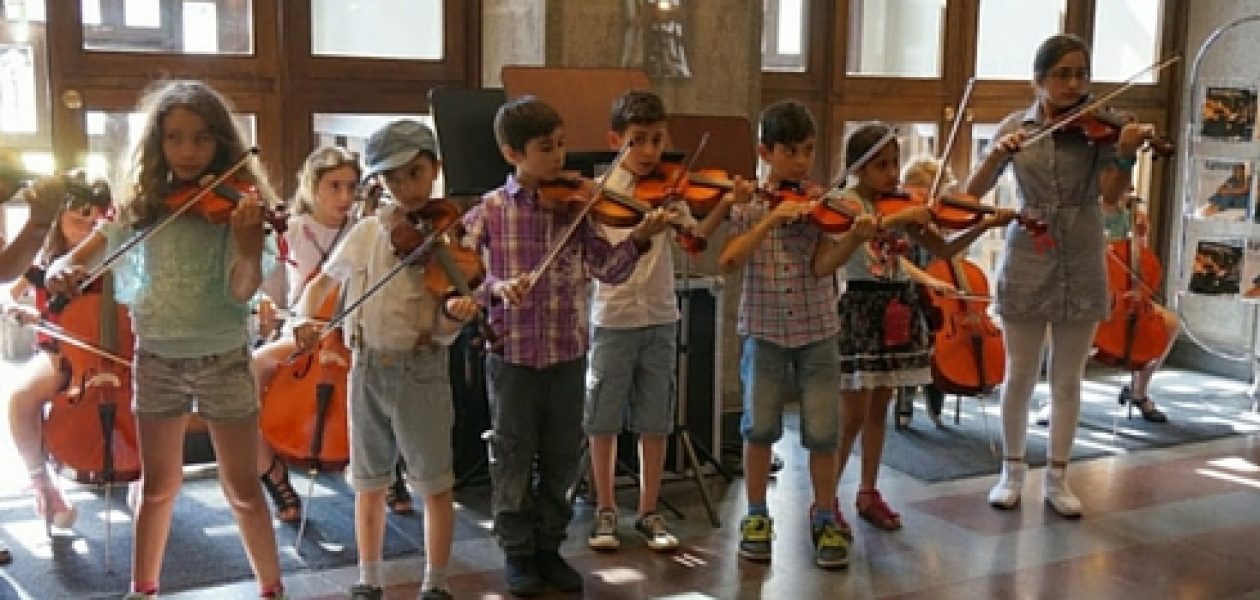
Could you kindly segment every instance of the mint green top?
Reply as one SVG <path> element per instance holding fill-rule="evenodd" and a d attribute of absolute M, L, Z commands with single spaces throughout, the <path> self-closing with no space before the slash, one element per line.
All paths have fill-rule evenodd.
<path fill-rule="evenodd" d="M 246 324 L 251 305 L 232 299 L 228 279 L 234 254 L 229 226 L 225 224 L 212 224 L 197 216 L 182 216 L 130 251 L 114 266 L 115 294 L 119 302 L 129 305 L 137 349 L 170 358 L 189 358 L 220 354 L 246 346 L 249 338 Z M 132 228 L 107 221 L 100 228 L 109 242 L 109 250 L 113 251 L 136 233 Z M 264 278 L 275 264 L 274 240 L 268 235 L 264 248 L 262 263 Z"/>
<path fill-rule="evenodd" d="M 1103 226 L 1109 241 L 1128 239 L 1129 235 L 1131 217 L 1129 208 L 1118 206 L 1116 214 L 1108 214 L 1105 209 L 1102 214 L 1103 218 Z"/>

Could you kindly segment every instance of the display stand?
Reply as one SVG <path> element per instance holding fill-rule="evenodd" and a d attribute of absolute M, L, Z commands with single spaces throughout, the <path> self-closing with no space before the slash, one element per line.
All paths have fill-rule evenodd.
<path fill-rule="evenodd" d="M 1249 333 L 1246 349 L 1229 348 L 1220 342 L 1212 340 L 1202 329 L 1203 319 L 1187 312 L 1191 279 L 1194 273 L 1186 252 L 1197 252 L 1199 247 L 1188 247 L 1197 240 L 1216 237 L 1242 239 L 1245 253 L 1247 239 L 1260 239 L 1260 226 L 1254 217 L 1256 210 L 1254 202 L 1243 223 L 1229 223 L 1199 220 L 1195 215 L 1205 171 L 1201 163 L 1209 158 L 1251 162 L 1253 166 L 1260 163 L 1260 143 L 1252 131 L 1232 139 L 1209 132 L 1204 123 L 1208 85 L 1212 82 L 1202 77 L 1201 70 L 1204 60 L 1221 41 L 1222 36 L 1235 29 L 1260 23 L 1260 15 L 1250 15 L 1223 25 L 1206 38 L 1190 65 L 1182 105 L 1187 115 L 1178 147 L 1180 164 L 1182 168 L 1180 214 L 1174 221 L 1173 240 L 1167 290 L 1182 325 L 1182 332 L 1204 351 L 1223 359 L 1249 363 L 1252 383 L 1249 394 L 1255 412 L 1260 396 L 1260 356 L 1256 352 L 1257 329 L 1260 325 L 1260 303 L 1239 311 L 1241 315 L 1250 314 Z M 1251 28 L 1250 35 L 1260 34 L 1260 28 Z M 1256 191 L 1253 182 L 1249 193 L 1254 199 Z M 1219 322 L 1222 316 L 1218 313 L 1210 313 Z M 1253 170 L 1251 180 L 1256 180 Z"/>

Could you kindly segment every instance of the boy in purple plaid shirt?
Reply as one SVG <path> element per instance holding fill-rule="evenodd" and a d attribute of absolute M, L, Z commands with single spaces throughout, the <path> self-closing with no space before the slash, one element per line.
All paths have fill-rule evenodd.
<path fill-rule="evenodd" d="M 811 511 L 811 535 L 815 548 L 815 563 L 822 568 L 844 567 L 848 561 L 848 541 L 835 521 L 835 499 L 838 434 L 839 357 L 836 342 L 839 325 L 834 269 L 826 270 L 822 264 L 843 264 L 858 246 L 874 234 L 874 219 L 867 214 L 857 218 L 851 230 L 834 238 L 804 219 L 816 206 L 822 190 L 814 188 L 809 202 L 783 201 L 772 208 L 761 202 L 732 207 L 733 231 L 718 262 L 727 271 L 745 265 L 737 328 L 744 341 L 741 362 L 744 408 L 741 430 L 744 437 L 744 461 L 749 512 L 741 521 L 740 556 L 753 561 L 770 561 L 773 533 L 766 497 L 772 445 L 782 436 L 783 399 L 795 393 L 800 401 L 801 444 L 809 451 L 809 467 L 814 499 Z M 813 163 L 816 124 L 807 109 L 797 101 L 783 101 L 762 112 L 759 156 L 770 168 L 764 185 L 771 189 L 804 182 Z"/>
<path fill-rule="evenodd" d="M 485 259 L 487 275 L 481 289 L 489 297 L 491 326 L 501 335 L 502 345 L 488 353 L 486 368 L 492 416 L 492 509 L 495 535 L 505 555 L 508 590 L 518 596 L 538 595 L 546 583 L 566 593 L 582 590 L 582 579 L 557 552 L 573 513 L 566 494 L 576 479 L 581 439 L 588 333 L 586 316 L 591 276 L 607 283 L 621 283 L 629 277 L 640 255 L 651 247 L 653 236 L 668 225 L 659 210 L 649 214 L 624 241 L 612 246 L 586 218 L 547 271 L 532 273 L 573 222 L 567 212 L 548 213 L 539 202 L 538 187 L 543 181 L 557 177 L 565 161 L 565 139 L 562 121 L 554 109 L 530 95 L 506 103 L 495 116 L 495 134 L 503 155 L 516 169 L 502 187 L 490 192 L 464 218 L 466 244 L 479 250 Z"/>

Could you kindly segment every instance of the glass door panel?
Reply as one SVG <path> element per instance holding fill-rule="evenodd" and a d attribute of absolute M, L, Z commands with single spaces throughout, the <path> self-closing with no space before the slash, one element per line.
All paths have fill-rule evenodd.
<path fill-rule="evenodd" d="M 1039 0 L 1035 2 L 1024 0 L 980 0 L 975 74 L 979 79 L 1027 81 L 1031 79 L 1033 56 L 1038 45 L 1050 36 L 1063 31 L 1066 12 L 1066 0 Z"/>
<path fill-rule="evenodd" d="M 942 72 L 942 50 L 946 5 L 942 0 L 855 0 L 850 3 L 850 29 L 847 71 L 849 75 L 915 78 L 938 78 Z"/>

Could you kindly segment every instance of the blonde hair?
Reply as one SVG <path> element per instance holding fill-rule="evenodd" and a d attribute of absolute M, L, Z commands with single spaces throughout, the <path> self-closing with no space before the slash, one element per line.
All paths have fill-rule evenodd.
<path fill-rule="evenodd" d="M 313 151 L 304 162 L 298 174 L 298 185 L 294 197 L 294 209 L 297 214 L 308 214 L 313 212 L 318 183 L 326 173 L 345 167 L 352 167 L 356 174 L 356 181 L 362 179 L 363 173 L 360 164 L 358 154 L 338 146 L 323 146 Z"/>
<path fill-rule="evenodd" d="M 143 227 L 155 222 L 166 210 L 163 202 L 173 183 L 171 171 L 162 147 L 164 118 L 176 108 L 183 108 L 201 117 L 215 142 L 215 154 L 206 172 L 220 175 L 244 155 L 247 149 L 243 136 L 232 120 L 229 102 L 204 82 L 193 80 L 167 80 L 156 83 L 147 90 L 139 104 L 139 112 L 145 115 L 145 124 L 130 153 L 121 184 L 116 188 L 123 191 L 118 202 L 119 222 L 136 227 Z M 275 195 L 268 184 L 256 159 L 251 158 L 245 167 L 236 173 L 235 178 L 255 185 L 266 204 L 275 206 Z"/>
<path fill-rule="evenodd" d="M 909 161 L 902 171 L 902 185 L 906 187 L 913 187 L 930 188 L 942 167 L 941 162 L 934 157 L 919 157 Z M 941 185 L 942 190 L 947 189 L 957 183 L 947 170 Z"/>

